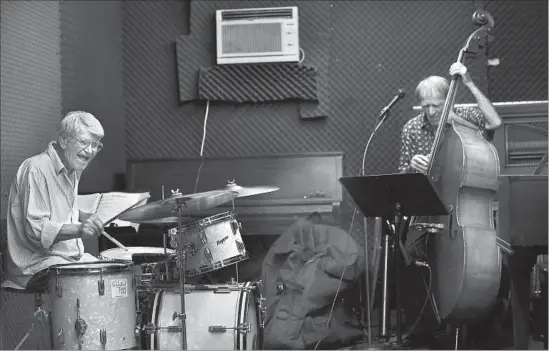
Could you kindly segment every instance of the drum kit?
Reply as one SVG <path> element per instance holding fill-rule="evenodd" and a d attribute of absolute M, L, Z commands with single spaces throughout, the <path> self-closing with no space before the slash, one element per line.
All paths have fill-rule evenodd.
<path fill-rule="evenodd" d="M 241 225 L 235 218 L 234 199 L 277 191 L 278 187 L 242 187 L 231 181 L 224 189 L 185 195 L 173 191 L 170 197 L 143 205 L 125 212 L 117 218 L 126 221 L 176 227 L 164 231 L 164 247 L 127 247 L 108 249 L 100 253 L 100 261 L 50 266 L 48 277 L 48 287 L 52 303 L 51 325 L 52 329 L 52 342 L 55 349 L 88 350 L 133 349 L 169 350 L 230 349 L 242 350 L 261 349 L 266 310 L 264 299 L 259 291 L 261 282 L 238 282 L 233 279 L 227 284 L 186 284 L 186 278 L 193 279 L 247 259 L 248 255 L 241 234 Z M 200 212 L 230 202 L 233 210 L 200 219 Z"/>

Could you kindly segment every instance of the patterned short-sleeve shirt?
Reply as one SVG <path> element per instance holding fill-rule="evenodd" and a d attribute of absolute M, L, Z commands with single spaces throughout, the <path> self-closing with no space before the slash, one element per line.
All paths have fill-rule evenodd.
<path fill-rule="evenodd" d="M 434 140 L 436 130 L 426 117 L 424 113 L 422 113 L 407 122 L 402 129 L 401 140 L 401 146 L 398 169 L 400 173 L 410 171 L 410 167 L 411 159 L 416 155 L 428 155 L 431 151 Z M 455 114 L 461 118 L 477 126 L 483 133 L 486 137 L 485 128 L 485 119 L 484 115 L 478 107 L 459 107 L 454 109 Z"/>

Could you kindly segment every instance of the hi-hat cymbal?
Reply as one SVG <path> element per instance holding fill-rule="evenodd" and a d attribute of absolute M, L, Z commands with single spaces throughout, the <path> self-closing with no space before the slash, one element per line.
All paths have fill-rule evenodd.
<path fill-rule="evenodd" d="M 260 186 L 244 187 L 237 185 L 234 181 L 230 181 L 222 190 L 234 192 L 238 193 L 238 198 L 245 197 L 262 194 L 278 191 L 281 188 L 272 186 Z"/>
<path fill-rule="evenodd" d="M 138 223 L 145 221 L 152 221 L 172 217 L 177 217 L 178 213 L 178 204 L 181 204 L 181 215 L 187 215 L 190 213 L 195 213 L 215 207 L 230 201 L 237 197 L 238 193 L 225 190 L 215 190 L 200 193 L 181 195 L 183 194 L 175 194 L 166 199 L 153 202 L 131 209 L 119 216 L 119 219 L 131 222 Z"/>

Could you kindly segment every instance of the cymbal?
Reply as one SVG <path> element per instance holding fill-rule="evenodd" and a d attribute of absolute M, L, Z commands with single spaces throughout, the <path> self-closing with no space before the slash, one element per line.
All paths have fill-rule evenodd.
<path fill-rule="evenodd" d="M 256 195 L 277 191 L 281 188 L 272 186 L 260 186 L 244 187 L 237 185 L 234 181 L 230 181 L 222 190 L 230 191 L 235 192 L 238 194 L 237 198 L 246 197 Z"/>
<path fill-rule="evenodd" d="M 140 224 L 143 221 L 153 221 L 165 218 L 173 217 L 177 218 L 178 204 L 181 204 L 181 214 L 185 215 L 198 212 L 221 205 L 236 198 L 238 194 L 235 192 L 224 190 L 216 190 L 199 193 L 182 195 L 183 194 L 175 194 L 166 199 L 153 202 L 132 209 L 120 215 L 119 219 Z"/>
<path fill-rule="evenodd" d="M 177 225 L 178 223 L 178 218 L 176 217 L 165 217 L 167 218 L 162 218 L 150 220 L 139 220 L 141 219 L 134 220 L 134 223 L 144 224 L 157 225 Z M 203 217 L 188 216 L 188 215 L 181 218 L 181 223 L 185 224 L 198 220 Z"/>

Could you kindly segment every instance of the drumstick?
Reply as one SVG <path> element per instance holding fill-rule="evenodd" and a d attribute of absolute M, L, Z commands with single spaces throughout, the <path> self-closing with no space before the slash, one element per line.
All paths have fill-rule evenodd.
<path fill-rule="evenodd" d="M 103 235 L 112 242 L 119 247 L 125 250 L 126 251 L 130 251 L 127 248 L 118 241 L 115 239 L 109 234 L 104 231 L 102 231 L 102 235 Z"/>

